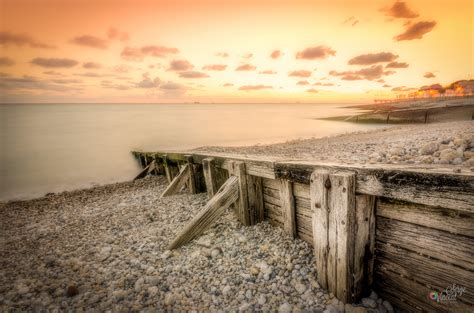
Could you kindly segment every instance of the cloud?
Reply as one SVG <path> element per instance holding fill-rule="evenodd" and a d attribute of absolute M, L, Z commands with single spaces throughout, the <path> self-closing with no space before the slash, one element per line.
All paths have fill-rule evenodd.
<path fill-rule="evenodd" d="M 426 72 L 423 76 L 423 77 L 428 78 L 434 78 L 436 77 L 435 74 L 434 74 L 431 72 Z"/>
<path fill-rule="evenodd" d="M 13 66 L 15 63 L 13 59 L 6 57 L 0 57 L 0 66 Z"/>
<path fill-rule="evenodd" d="M 53 71 L 46 71 L 42 73 L 46 75 L 52 75 L 61 76 L 63 75 L 59 72 Z"/>
<path fill-rule="evenodd" d="M 76 92 L 82 90 L 82 88 L 75 86 L 65 86 L 61 84 L 56 84 L 46 81 L 41 80 L 35 77 L 26 75 L 21 77 L 4 77 L 0 79 L 0 89 L 7 90 L 42 90 L 60 92 Z"/>
<path fill-rule="evenodd" d="M 37 57 L 39 58 L 35 58 L 30 61 L 32 64 L 47 68 L 70 68 L 76 66 L 79 62 L 75 60 L 66 58 L 45 58 Z"/>
<path fill-rule="evenodd" d="M 349 24 L 350 22 L 351 26 L 356 26 L 354 25 L 358 24 L 359 20 L 358 20 L 353 16 L 352 16 L 348 18 L 341 23 L 342 25 Z"/>
<path fill-rule="evenodd" d="M 252 53 L 249 53 L 242 56 L 242 57 L 246 59 L 248 59 L 254 56 L 253 55 Z"/>
<path fill-rule="evenodd" d="M 206 65 L 202 67 L 203 70 L 216 71 L 224 71 L 227 67 L 227 65 L 223 64 L 212 64 L 210 65 Z"/>
<path fill-rule="evenodd" d="M 306 92 L 312 93 L 316 93 L 320 92 L 316 89 L 312 88 L 308 89 L 307 88 Z"/>
<path fill-rule="evenodd" d="M 282 54 L 280 50 L 274 50 L 270 55 L 271 58 L 274 59 L 278 59 Z"/>
<path fill-rule="evenodd" d="M 381 87 L 386 88 L 390 88 L 391 86 L 392 85 L 385 84 Z"/>
<path fill-rule="evenodd" d="M 92 62 L 86 62 L 85 64 L 84 62 L 82 67 L 86 69 L 99 69 L 103 66 L 101 64 Z"/>
<path fill-rule="evenodd" d="M 71 84 L 82 83 L 82 80 L 74 79 L 53 79 L 52 82 L 59 84 Z"/>
<path fill-rule="evenodd" d="M 419 14 L 409 9 L 405 2 L 401 1 L 396 1 L 393 5 L 393 6 L 387 9 L 382 9 L 382 11 L 385 11 L 387 16 L 393 17 L 396 18 L 415 18 L 419 16 Z"/>
<path fill-rule="evenodd" d="M 226 83 L 222 85 L 225 87 L 234 86 L 234 84 L 230 83 Z"/>
<path fill-rule="evenodd" d="M 163 58 L 171 54 L 175 54 L 179 52 L 178 48 L 173 48 L 169 47 L 149 45 L 150 46 L 134 47 L 125 47 L 121 53 L 121 57 L 127 60 L 138 61 L 143 60 L 146 56 L 150 56 Z"/>
<path fill-rule="evenodd" d="M 317 82 L 312 85 L 314 86 L 334 86 L 334 84 L 332 83 L 325 83 Z"/>
<path fill-rule="evenodd" d="M 246 64 L 239 66 L 234 70 L 239 71 L 252 71 L 256 70 L 256 67 L 250 64 Z"/>
<path fill-rule="evenodd" d="M 391 62 L 386 65 L 386 68 L 408 68 L 409 66 L 409 64 L 404 62 Z"/>
<path fill-rule="evenodd" d="M 413 24 L 409 25 L 406 29 L 405 32 L 394 37 L 394 40 L 399 41 L 408 40 L 421 39 L 425 34 L 429 32 L 434 28 L 437 23 L 434 21 L 423 21 Z"/>
<path fill-rule="evenodd" d="M 416 90 L 416 88 L 411 88 L 403 86 L 398 86 L 400 87 L 395 87 L 391 89 L 392 91 L 399 92 L 404 92 Z"/>
<path fill-rule="evenodd" d="M 125 41 L 129 40 L 129 34 L 118 29 L 113 27 L 111 27 L 107 32 L 107 37 L 112 40 L 116 40 L 115 39 L 122 41 Z"/>
<path fill-rule="evenodd" d="M 108 44 L 107 40 L 97 37 L 89 35 L 81 35 L 83 36 L 78 36 L 72 39 L 71 42 L 75 44 L 87 47 L 99 49 L 106 49 L 108 48 Z"/>
<path fill-rule="evenodd" d="M 390 71 L 384 71 L 382 65 L 373 65 L 373 66 L 355 71 L 343 71 L 345 72 L 330 71 L 329 74 L 333 76 L 339 76 L 342 80 L 346 80 L 350 81 L 355 80 L 374 80 L 379 79 L 383 76 L 394 74 L 396 72 Z"/>
<path fill-rule="evenodd" d="M 178 83 L 173 82 L 169 81 L 160 85 L 160 89 L 165 90 L 177 90 L 186 89 L 186 87 L 185 86 Z"/>
<path fill-rule="evenodd" d="M 130 86 L 128 85 L 122 84 L 118 84 L 108 80 L 102 80 L 101 82 L 101 86 L 104 88 L 118 90 L 126 90 L 130 89 Z"/>
<path fill-rule="evenodd" d="M 136 84 L 136 87 L 139 88 L 149 89 L 152 88 L 157 88 L 160 84 L 160 79 L 157 77 L 153 79 L 149 77 L 148 73 L 144 73 L 142 76 L 142 80 Z"/>
<path fill-rule="evenodd" d="M 41 42 L 33 38 L 29 35 L 25 34 L 16 34 L 5 31 L 1 31 L 0 34 L 0 45 L 5 45 L 5 46 L 13 44 L 13 45 L 20 46 L 28 45 L 32 48 L 54 49 L 56 47 L 52 45 Z"/>
<path fill-rule="evenodd" d="M 170 63 L 169 68 L 168 67 L 167 71 L 187 71 L 193 69 L 194 67 L 191 63 L 186 60 L 172 60 Z"/>
<path fill-rule="evenodd" d="M 265 71 L 260 71 L 259 74 L 263 74 L 270 75 L 277 74 L 277 72 L 272 70 L 263 70 Z"/>
<path fill-rule="evenodd" d="M 229 54 L 225 52 L 218 52 L 217 54 L 216 52 L 216 56 L 220 57 L 224 57 L 225 58 L 229 56 Z"/>
<path fill-rule="evenodd" d="M 299 77 L 306 78 L 311 76 L 311 71 L 303 70 L 296 70 L 298 71 L 293 71 L 288 74 L 288 76 L 293 77 Z"/>
<path fill-rule="evenodd" d="M 311 47 L 307 48 L 301 51 L 296 53 L 296 59 L 305 59 L 309 60 L 320 59 L 324 59 L 330 56 L 335 56 L 336 52 L 336 51 L 326 46 L 325 46 L 319 45 L 321 46 Z"/>
<path fill-rule="evenodd" d="M 372 53 L 360 55 L 353 58 L 349 60 L 348 64 L 353 65 L 370 65 L 382 62 L 391 62 L 398 58 L 398 57 L 399 56 L 389 52 L 383 52 L 379 53 Z"/>
<path fill-rule="evenodd" d="M 309 85 L 309 82 L 305 80 L 301 80 L 303 81 L 299 81 L 298 80 L 297 85 Z"/>
<path fill-rule="evenodd" d="M 196 71 L 186 71 L 182 72 L 179 72 L 179 77 L 184 78 L 205 78 L 210 76 L 205 73 Z"/>
<path fill-rule="evenodd" d="M 273 89 L 273 87 L 272 86 L 262 85 L 244 85 L 239 88 L 239 90 L 246 91 L 260 90 L 267 89 Z"/>
<path fill-rule="evenodd" d="M 77 76 L 93 78 L 104 77 L 109 77 L 114 75 L 100 74 L 93 72 L 86 72 L 84 73 L 75 73 L 72 75 Z"/>

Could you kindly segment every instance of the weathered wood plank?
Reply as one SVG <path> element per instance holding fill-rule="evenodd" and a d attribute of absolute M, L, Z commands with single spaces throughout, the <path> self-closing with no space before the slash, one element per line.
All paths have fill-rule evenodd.
<path fill-rule="evenodd" d="M 310 191 L 311 207 L 313 211 L 312 219 L 313 239 L 314 243 L 313 244 L 315 256 L 317 277 L 318 281 L 322 288 L 328 289 L 328 274 L 327 270 L 328 264 L 329 242 L 328 240 L 329 224 L 329 185 L 325 183 L 329 181 L 329 171 L 325 170 L 315 170 L 311 176 L 310 183 Z"/>
<path fill-rule="evenodd" d="M 280 191 L 279 189 L 277 190 L 266 187 L 263 188 L 263 192 L 266 196 L 267 195 L 276 199 L 280 199 Z"/>
<path fill-rule="evenodd" d="M 372 280 L 374 256 L 374 246 L 375 240 L 374 236 L 375 228 L 375 217 L 374 213 L 375 205 L 375 197 L 367 195 L 356 195 L 355 219 L 354 232 L 354 267 L 353 274 L 354 280 L 353 299 L 357 299 L 361 297 L 364 290 L 369 287 Z"/>
<path fill-rule="evenodd" d="M 474 237 L 474 213 L 464 212 L 455 210 L 404 202 L 383 198 L 379 198 L 377 202 L 377 216 L 380 216 L 420 225 L 441 230 L 447 231 L 451 233 Z"/>
<path fill-rule="evenodd" d="M 182 169 L 181 171 L 173 180 L 167 187 L 160 197 L 162 198 L 168 196 L 172 195 L 180 191 L 181 188 L 189 181 L 190 171 L 190 164 L 186 164 Z"/>
<path fill-rule="evenodd" d="M 311 236 L 312 236 L 312 222 L 310 218 L 297 214 L 296 215 L 296 225 L 297 231 L 305 232 L 306 233 Z"/>
<path fill-rule="evenodd" d="M 264 206 L 263 193 L 262 178 L 257 176 L 247 175 L 248 199 L 250 211 L 254 213 L 250 216 L 251 222 L 251 226 L 264 220 Z"/>
<path fill-rule="evenodd" d="M 217 191 L 217 181 L 215 167 L 215 162 L 213 158 L 207 158 L 202 161 L 205 181 L 207 193 L 209 199 L 212 198 Z"/>
<path fill-rule="evenodd" d="M 293 188 L 292 183 L 286 180 L 280 180 L 280 197 L 283 219 L 284 227 L 284 231 L 293 238 L 296 236 L 296 223 L 295 208 L 295 204 L 293 194 Z"/>
<path fill-rule="evenodd" d="M 196 194 L 197 192 L 196 175 L 196 171 L 195 167 L 193 163 L 193 156 L 191 155 L 185 155 L 187 162 L 188 165 L 189 163 L 189 169 L 190 173 L 189 174 L 189 178 L 187 184 L 188 190 L 190 194 Z"/>
<path fill-rule="evenodd" d="M 263 180 L 263 186 L 266 188 L 268 188 L 279 191 L 279 181 L 275 179 L 271 179 L 265 178 Z"/>
<path fill-rule="evenodd" d="M 245 168 L 245 163 L 240 161 L 234 161 L 229 169 L 229 173 L 237 177 L 239 185 L 239 198 L 236 204 L 236 214 L 239 220 L 243 225 L 247 226 L 251 225 L 250 215 L 253 215 L 250 212 L 250 208 L 248 204 L 248 197 L 247 176 Z"/>
<path fill-rule="evenodd" d="M 170 250 L 175 249 L 187 243 L 201 234 L 217 220 L 228 207 L 238 199 L 239 195 L 239 187 L 238 178 L 234 176 L 231 176 L 218 191 L 216 194 L 206 205 L 179 233 L 169 246 Z"/>
<path fill-rule="evenodd" d="M 431 257 L 452 264 L 459 266 L 468 270 L 474 271 L 474 252 L 472 238 L 467 236 L 457 235 L 431 228 L 381 217 L 377 217 L 376 226 L 376 241 L 387 243 Z"/>
<path fill-rule="evenodd" d="M 309 202 L 310 196 L 310 188 L 308 184 L 294 183 L 293 184 L 293 192 L 295 197 L 304 198 L 308 199 Z"/>
<path fill-rule="evenodd" d="M 329 233 L 329 249 L 330 247 L 328 262 L 328 284 L 331 286 L 330 280 L 333 275 L 335 284 L 335 294 L 337 298 L 344 302 L 352 302 L 353 278 L 354 238 L 355 187 L 355 173 L 339 171 L 330 175 L 331 186 L 330 191 Z M 335 265 L 333 271 L 331 263 Z"/>
<path fill-rule="evenodd" d="M 377 263 L 379 267 L 381 266 L 386 269 L 422 284 L 434 291 L 440 291 L 453 284 L 466 288 L 466 291 L 457 299 L 468 304 L 474 305 L 474 272 L 466 270 L 444 262 L 431 258 L 426 257 L 405 249 L 395 247 L 389 244 L 378 242 L 376 246 Z"/>
<path fill-rule="evenodd" d="M 263 196 L 264 202 L 272 204 L 281 208 L 281 200 L 278 198 L 273 197 L 268 195 L 264 193 Z"/>
<path fill-rule="evenodd" d="M 463 211 L 474 212 L 474 175 L 469 173 L 452 173 L 423 169 L 397 168 L 393 166 L 379 164 L 367 167 L 338 164 L 319 164 L 307 162 L 278 162 L 274 164 L 276 177 L 308 185 L 312 171 L 319 169 L 325 169 L 329 170 L 346 169 L 357 173 L 356 191 L 359 193 L 398 199 L 421 204 L 444 207 Z"/>

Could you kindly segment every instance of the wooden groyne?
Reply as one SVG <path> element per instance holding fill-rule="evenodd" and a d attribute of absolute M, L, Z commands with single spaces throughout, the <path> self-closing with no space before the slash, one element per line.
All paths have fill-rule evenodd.
<path fill-rule="evenodd" d="M 249 226 L 266 219 L 273 225 L 284 229 L 288 236 L 301 238 L 313 246 L 316 260 L 317 281 L 343 302 L 357 302 L 371 287 L 385 298 L 406 311 L 451 312 L 472 312 L 474 303 L 474 172 L 457 173 L 440 169 L 422 169 L 385 165 L 371 165 L 363 166 L 241 157 L 230 155 L 181 152 L 132 152 L 146 173 L 166 175 L 170 184 L 167 189 L 176 191 L 185 186 L 190 193 L 207 192 L 210 200 L 206 206 L 180 233 L 169 248 L 175 248 L 199 236 L 201 230 L 210 225 L 225 207 L 233 206 L 239 221 Z M 453 285 L 463 291 L 449 298 L 443 296 L 454 290 Z"/>

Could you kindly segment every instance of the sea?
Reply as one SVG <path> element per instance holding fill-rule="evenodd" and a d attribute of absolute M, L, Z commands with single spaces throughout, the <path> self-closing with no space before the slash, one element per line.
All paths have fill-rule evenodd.
<path fill-rule="evenodd" d="M 131 150 L 179 150 L 207 146 L 237 146 L 276 143 L 296 139 L 330 136 L 349 132 L 371 130 L 381 125 L 359 124 L 339 121 L 319 120 L 326 117 L 354 114 L 359 109 L 349 107 L 345 104 L 128 104 L 77 104 L 0 104 L 0 202 L 35 198 L 50 193 L 55 193 L 98 185 L 131 180 L 140 170 L 138 164 L 131 154 Z"/>

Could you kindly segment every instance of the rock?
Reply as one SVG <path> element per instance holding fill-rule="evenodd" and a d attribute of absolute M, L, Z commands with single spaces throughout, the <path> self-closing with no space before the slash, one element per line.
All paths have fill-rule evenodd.
<path fill-rule="evenodd" d="M 110 246 L 105 246 L 107 247 L 103 247 L 100 251 L 98 257 L 100 261 L 104 261 L 109 257 L 112 250 L 112 247 Z"/>
<path fill-rule="evenodd" d="M 169 258 L 171 255 L 171 251 L 169 250 L 167 250 L 163 253 L 162 253 L 160 257 L 165 260 Z"/>
<path fill-rule="evenodd" d="M 295 289 L 299 294 L 303 294 L 306 290 L 307 289 L 305 285 L 301 283 L 296 283 L 294 287 L 295 287 Z"/>
<path fill-rule="evenodd" d="M 249 289 L 248 289 L 245 294 L 245 297 L 249 300 L 251 300 L 252 296 L 252 291 Z"/>
<path fill-rule="evenodd" d="M 393 156 L 401 156 L 405 155 L 406 152 L 404 148 L 402 147 L 392 147 L 394 148 L 390 149 L 389 153 Z"/>
<path fill-rule="evenodd" d="M 113 290 L 112 296 L 115 302 L 118 302 L 124 299 L 127 294 L 125 290 L 115 290 L 114 292 Z"/>
<path fill-rule="evenodd" d="M 454 160 L 454 159 L 458 157 L 458 153 L 455 151 L 451 149 L 444 149 L 446 150 L 442 150 L 440 154 L 440 161 L 443 163 L 450 162 Z"/>
<path fill-rule="evenodd" d="M 368 298 L 363 298 L 362 301 L 362 303 L 365 307 L 374 309 L 375 308 L 377 307 L 377 303 L 374 299 Z"/>
<path fill-rule="evenodd" d="M 394 310 L 391 304 L 389 304 L 391 303 L 387 301 L 383 301 L 382 305 L 386 308 L 389 313 L 393 313 L 394 311 Z"/>
<path fill-rule="evenodd" d="M 66 296 L 69 297 L 73 297 L 79 294 L 79 291 L 76 285 L 69 285 L 66 289 Z"/>
<path fill-rule="evenodd" d="M 212 249 L 211 253 L 211 257 L 214 258 L 215 258 L 221 254 L 221 249 L 219 248 L 215 248 L 213 249 Z"/>
<path fill-rule="evenodd" d="M 243 302 L 239 307 L 239 311 L 251 311 L 251 305 L 249 303 L 245 302 Z"/>
<path fill-rule="evenodd" d="M 345 304 L 345 313 L 367 313 L 367 309 L 363 307 L 359 306 L 354 306 L 350 304 Z"/>
<path fill-rule="evenodd" d="M 467 150 L 463 152 L 463 156 L 468 159 L 474 157 L 474 151 Z"/>
<path fill-rule="evenodd" d="M 29 287 L 25 284 L 22 282 L 19 283 L 15 286 L 18 293 L 18 294 L 23 295 L 28 293 L 29 291 Z"/>
<path fill-rule="evenodd" d="M 292 311 L 292 307 L 289 303 L 285 302 L 285 303 L 279 306 L 278 311 L 280 313 L 291 313 Z"/>
<path fill-rule="evenodd" d="M 169 293 L 166 293 L 164 301 L 164 304 L 167 306 L 173 305 L 175 302 L 175 298 L 171 292 L 167 292 Z"/>
<path fill-rule="evenodd" d="M 260 273 L 260 269 L 258 267 L 254 266 L 253 265 L 250 269 L 251 274 L 256 276 L 257 275 Z"/>
<path fill-rule="evenodd" d="M 196 242 L 196 244 L 207 248 L 210 248 L 212 244 L 212 242 L 210 238 L 206 236 L 202 236 L 204 237 L 200 237 Z"/>
<path fill-rule="evenodd" d="M 339 309 L 335 306 L 332 304 L 330 304 L 326 306 L 326 309 L 322 312 L 325 313 L 340 313 Z"/>
<path fill-rule="evenodd" d="M 463 139 L 459 138 L 455 138 L 453 141 L 454 145 L 459 147 L 460 146 L 464 145 L 467 142 Z"/>
<path fill-rule="evenodd" d="M 421 162 L 426 164 L 430 164 L 433 163 L 434 160 L 433 160 L 432 156 L 424 156 L 421 158 Z"/>
<path fill-rule="evenodd" d="M 369 297 L 371 299 L 376 300 L 378 299 L 378 295 L 373 291 L 371 291 L 371 293 Z"/>
<path fill-rule="evenodd" d="M 458 158 L 460 157 L 456 158 L 452 161 L 453 166 L 454 165 L 459 165 L 463 163 L 463 162 L 462 158 Z"/>
<path fill-rule="evenodd" d="M 232 288 L 228 285 L 226 286 L 222 289 L 222 294 L 225 296 L 230 295 L 231 289 Z"/>
<path fill-rule="evenodd" d="M 44 258 L 45 265 L 48 267 L 51 267 L 55 265 L 56 258 L 53 256 L 52 256 L 49 255 Z"/>
<path fill-rule="evenodd" d="M 465 165 L 470 167 L 473 166 L 474 166 L 474 157 L 471 157 L 471 158 L 465 161 L 464 163 Z"/>
<path fill-rule="evenodd" d="M 267 300 L 264 294 L 260 294 L 260 296 L 258 298 L 258 304 L 263 305 L 265 304 Z"/>
<path fill-rule="evenodd" d="M 425 144 L 419 151 L 421 155 L 431 155 L 439 149 L 439 144 L 436 142 L 432 142 Z"/>

